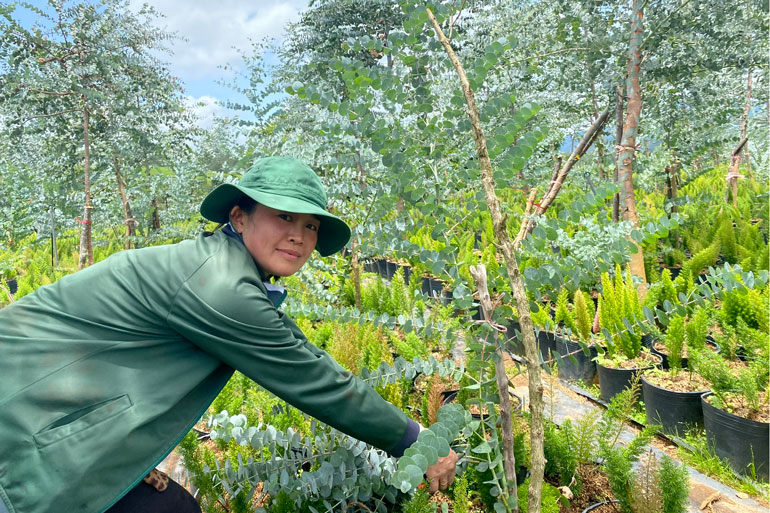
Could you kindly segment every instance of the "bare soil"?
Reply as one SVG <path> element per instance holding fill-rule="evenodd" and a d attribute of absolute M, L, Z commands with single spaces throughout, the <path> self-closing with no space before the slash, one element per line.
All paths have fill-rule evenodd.
<path fill-rule="evenodd" d="M 680 392 L 690 392 L 707 391 L 711 389 L 711 384 L 699 375 L 685 370 L 683 370 L 675 374 L 668 372 L 649 372 L 644 375 L 644 379 L 656 386 L 664 389 Z"/>
<path fill-rule="evenodd" d="M 751 420 L 765 423 L 770 422 L 770 415 L 767 409 L 767 405 L 766 403 L 757 411 L 751 409 L 743 396 L 737 393 L 725 394 L 729 402 L 729 413 Z M 712 400 L 714 396 L 710 396 L 705 399 L 712 405 L 716 406 Z"/>
<path fill-rule="evenodd" d="M 587 507 L 598 502 L 611 499 L 613 496 L 611 491 L 606 473 L 596 464 L 581 464 L 577 471 L 581 481 L 582 485 L 581 493 L 571 501 L 569 507 L 560 506 L 560 513 L 581 513 Z"/>

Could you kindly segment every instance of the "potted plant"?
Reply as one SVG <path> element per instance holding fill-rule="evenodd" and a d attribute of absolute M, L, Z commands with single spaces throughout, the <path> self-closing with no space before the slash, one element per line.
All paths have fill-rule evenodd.
<path fill-rule="evenodd" d="M 765 356 L 746 362 L 731 360 L 708 351 L 693 355 L 692 365 L 711 384 L 711 391 L 703 394 L 701 398 L 707 442 L 719 457 L 727 460 L 735 471 L 767 480 L 769 476 L 768 453 L 770 449 L 768 442 L 770 435 L 768 412 L 768 373 L 767 350 Z M 767 334 L 763 338 L 767 347 Z M 752 329 L 745 327 L 744 332 Z"/>
<path fill-rule="evenodd" d="M 676 367 L 686 369 L 689 364 L 688 355 L 692 352 L 707 350 L 719 352 L 722 347 L 708 334 L 709 320 L 709 310 L 714 307 L 698 307 L 688 318 L 687 322 L 680 316 L 673 317 L 671 322 L 683 324 L 684 330 L 679 325 L 672 333 L 670 324 L 665 336 L 651 340 L 650 348 L 652 353 L 661 356 L 662 360 L 661 365 L 662 369 L 669 369 L 671 365 L 669 355 L 673 354 L 677 360 Z M 673 336 L 668 336 L 669 332 Z"/>
<path fill-rule="evenodd" d="M 606 272 L 601 275 L 602 291 L 599 297 L 598 315 L 600 327 L 606 339 L 607 345 L 600 349 L 597 358 L 597 371 L 602 400 L 609 402 L 614 395 L 627 388 L 637 374 L 660 363 L 660 357 L 642 350 L 642 336 L 639 326 L 634 327 L 635 320 L 643 317 L 637 291 L 628 268 L 624 277 L 619 266 L 616 266 L 614 281 Z"/>
<path fill-rule="evenodd" d="M 701 402 L 701 395 L 709 390 L 709 383 L 692 369 L 683 370 L 683 353 L 686 344 L 697 351 L 705 350 L 705 330 L 707 319 L 704 311 L 699 311 L 688 324 L 684 317 L 676 316 L 671 318 L 665 337 L 665 346 L 667 350 L 669 370 L 655 369 L 648 372 L 642 377 L 642 392 L 647 421 L 650 424 L 660 424 L 664 433 L 680 436 L 693 427 L 703 427 L 703 416 Z"/>
<path fill-rule="evenodd" d="M 546 336 L 550 337 L 549 345 L 552 353 L 549 359 L 556 362 L 560 378 L 571 381 L 581 381 L 588 384 L 593 383 L 596 375 L 596 365 L 594 360 L 598 354 L 593 342 L 592 327 L 592 321 L 595 314 L 593 303 L 588 295 L 578 289 L 574 292 L 572 303 L 569 302 L 569 293 L 566 289 L 562 289 L 558 297 L 553 321 L 556 325 L 555 333 L 547 333 Z"/>

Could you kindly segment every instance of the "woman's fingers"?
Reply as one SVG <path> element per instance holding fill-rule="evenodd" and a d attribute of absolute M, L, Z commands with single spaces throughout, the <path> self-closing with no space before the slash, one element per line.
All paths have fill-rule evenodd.
<path fill-rule="evenodd" d="M 456 453 L 451 449 L 447 456 L 438 459 L 437 463 L 428 467 L 426 474 L 430 485 L 429 490 L 432 494 L 440 489 L 445 490 L 453 483 L 458 459 Z"/>

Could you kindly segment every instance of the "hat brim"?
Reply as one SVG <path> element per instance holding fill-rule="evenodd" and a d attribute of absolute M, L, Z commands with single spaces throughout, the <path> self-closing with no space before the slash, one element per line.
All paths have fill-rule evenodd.
<path fill-rule="evenodd" d="M 343 220 L 314 204 L 299 199 L 257 191 L 230 184 L 222 184 L 209 193 L 201 204 L 200 211 L 205 218 L 218 223 L 227 223 L 229 219 L 229 213 L 242 196 L 247 196 L 259 203 L 275 209 L 288 212 L 309 214 L 317 216 L 321 221 L 316 248 L 322 256 L 328 256 L 341 250 L 349 241 L 351 234 L 350 228 Z"/>

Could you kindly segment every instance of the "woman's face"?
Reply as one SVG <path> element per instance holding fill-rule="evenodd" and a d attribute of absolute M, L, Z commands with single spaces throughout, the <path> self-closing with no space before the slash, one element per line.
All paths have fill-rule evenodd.
<path fill-rule="evenodd" d="M 231 210 L 232 226 L 242 236 L 245 246 L 257 263 L 267 274 L 281 277 L 291 275 L 297 272 L 310 256 L 316 245 L 320 220 L 313 215 L 292 213 L 274 209 L 260 204 L 248 215 L 238 205 Z"/>

